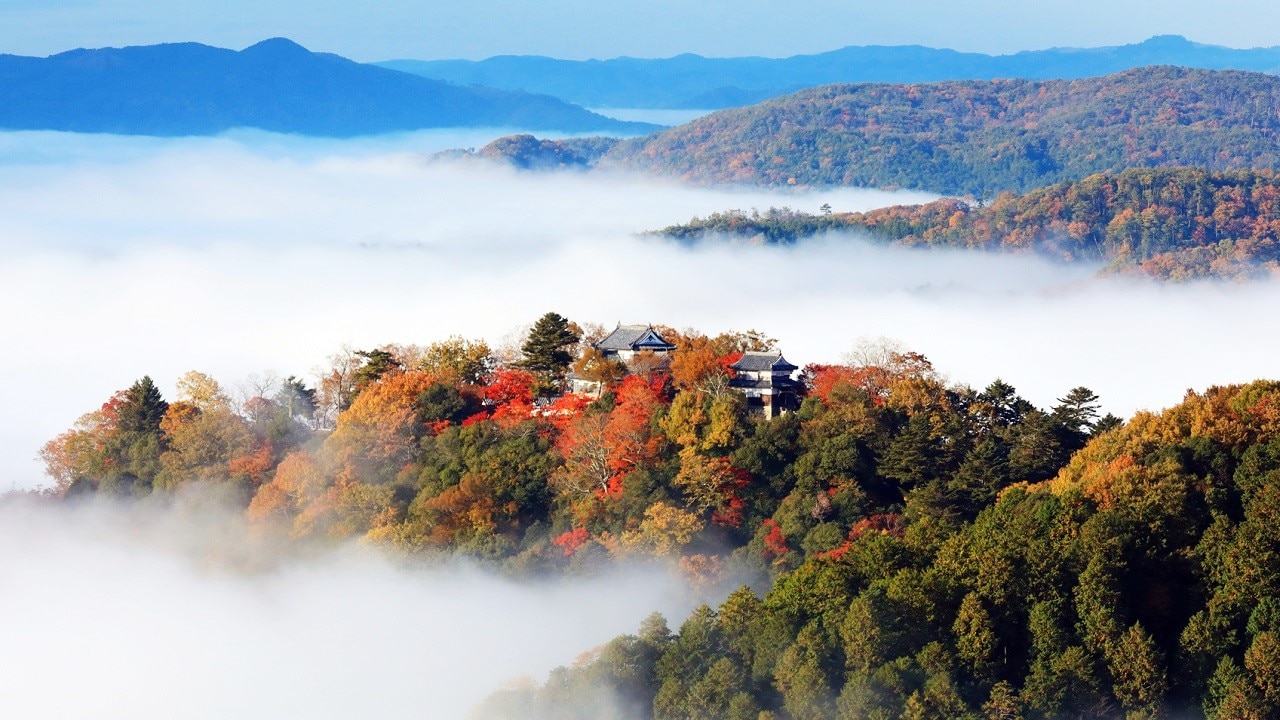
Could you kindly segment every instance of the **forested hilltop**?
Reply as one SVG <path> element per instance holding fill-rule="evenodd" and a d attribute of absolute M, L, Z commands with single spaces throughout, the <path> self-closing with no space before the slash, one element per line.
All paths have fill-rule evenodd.
<path fill-rule="evenodd" d="M 921 406 L 899 410 L 910 419 L 891 446 L 918 432 L 908 476 L 890 471 L 905 493 L 902 512 L 866 516 L 814 553 L 813 540 L 822 529 L 823 482 L 813 488 L 812 512 L 779 525 L 776 562 L 789 568 L 763 597 L 743 587 L 716 609 L 702 607 L 671 632 L 662 617 L 649 618 L 638 635 L 620 637 L 552 676 L 544 688 L 507 690 L 490 698 L 487 718 L 618 718 L 630 715 L 601 708 L 643 708 L 660 720 L 791 718 L 795 720 L 886 718 L 1274 718 L 1280 711 L 1280 525 L 1280 382 L 1261 382 L 1188 393 L 1182 404 L 1158 414 L 1140 413 L 1122 427 L 1098 434 L 1050 481 L 1006 485 L 1014 457 L 1001 444 L 1018 416 L 1000 409 L 979 421 L 962 460 L 950 454 L 948 413 Z M 865 397 L 856 380 L 814 400 L 815 417 L 798 418 L 803 438 L 852 409 L 838 397 Z M 864 455 L 881 478 L 897 453 Z M 853 436 L 868 440 L 875 433 L 857 410 Z M 794 540 L 805 527 L 803 562 L 793 566 Z"/>
<path fill-rule="evenodd" d="M 708 573 L 723 564 L 765 572 L 796 566 L 805 556 L 836 549 L 859 522 L 898 523 L 912 516 L 905 497 L 944 506 L 950 522 L 972 517 L 1007 482 L 1050 479 L 1095 430 L 1097 399 L 1083 388 L 1067 393 L 1057 408 L 1035 409 L 1000 380 L 981 391 L 947 385 L 924 357 L 903 351 L 886 351 L 862 364 L 805 368 L 798 411 L 770 419 L 750 410 L 746 390 L 732 386 L 730 365 L 746 351 L 766 351 L 774 342 L 755 330 L 710 336 L 658 328 L 676 348 L 668 357 L 643 353 L 627 365 L 604 355 L 592 344 L 606 334 L 549 314 L 537 322 L 521 352 L 500 362 L 483 342 L 454 338 L 423 347 L 393 346 L 339 354 L 314 388 L 292 377 L 237 400 L 210 376 L 193 371 L 177 381 L 178 397 L 167 402 L 149 378 L 138 380 L 47 444 L 42 454 L 59 495 L 70 498 L 91 494 L 130 497 L 164 494 L 195 481 L 209 482 L 243 507 L 252 522 L 295 539 L 362 538 L 410 552 L 463 554 L 516 571 L 596 563 L 636 554 L 700 560 Z M 602 384 L 599 396 L 566 393 L 566 376 Z M 942 474 L 925 477 L 921 457 Z M 959 480 L 949 476 L 969 463 Z"/>
<path fill-rule="evenodd" d="M 1101 262 L 1109 272 L 1134 272 L 1168 280 L 1210 277 L 1237 278 L 1280 271 L 1280 179 L 1272 172 L 1237 171 L 1216 173 L 1194 168 L 1140 169 L 1094 175 L 1081 181 L 1066 182 L 1020 195 L 1005 192 L 986 205 L 948 198 L 922 205 L 889 207 L 862 213 L 801 213 L 784 208 L 752 213 L 731 210 L 662 229 L 657 234 L 692 243 L 723 235 L 772 244 L 787 244 L 830 231 L 859 231 L 875 239 L 906 246 L 943 247 L 1040 253 L 1068 262 Z"/>
<path fill-rule="evenodd" d="M 1052 408 L 1037 408 L 998 378 L 980 390 L 949 384 L 921 355 L 886 346 L 864 346 L 847 365 L 809 365 L 799 373 L 799 409 L 773 417 L 754 412 L 734 373 L 747 353 L 771 359 L 774 341 L 757 331 L 704 334 L 653 328 L 674 349 L 668 357 L 641 352 L 624 364 L 602 350 L 605 331 L 549 313 L 538 319 L 518 351 L 494 353 L 485 343 L 455 337 L 425 346 L 391 346 L 337 354 L 314 387 L 293 377 L 252 386 L 238 399 L 207 374 L 182 376 L 172 403 L 144 376 L 48 443 L 42 453 L 59 499 L 163 497 L 198 482 L 240 505 L 254 530 L 299 544 L 359 540 L 414 557 L 466 557 L 514 573 L 585 572 L 630 558 L 667 558 L 699 582 L 746 571 L 759 577 L 763 596 L 744 586 L 717 609 L 701 608 L 672 632 L 660 616 L 553 675 L 545 687 L 499 692 L 485 707 L 486 717 L 607 717 L 638 709 L 641 717 L 701 719 L 1166 717 L 1175 712 L 1224 718 L 1271 717 L 1280 706 L 1280 563 L 1280 381 L 1208 389 L 1161 413 L 1099 417 L 1099 399 L 1085 387 L 1066 388 Z M 599 388 L 599 396 L 568 393 L 569 380 Z"/>
<path fill-rule="evenodd" d="M 786 186 L 847 186 L 914 189 L 988 199 L 1004 191 L 1023 192 L 1050 184 L 1139 167 L 1193 166 L 1213 171 L 1276 169 L 1280 164 L 1280 78 L 1257 73 L 1148 67 L 1102 77 L 1077 80 L 1008 80 L 902 84 L 833 85 L 806 90 L 747 107 L 718 112 L 669 130 L 599 148 L 599 155 L 581 154 L 582 165 L 638 170 L 705 183 L 740 183 Z"/>

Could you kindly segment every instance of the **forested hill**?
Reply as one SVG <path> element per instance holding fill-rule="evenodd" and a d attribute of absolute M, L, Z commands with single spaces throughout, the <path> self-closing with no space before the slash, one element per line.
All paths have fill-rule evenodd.
<path fill-rule="evenodd" d="M 1011 487 L 959 524 L 947 511 L 972 479 L 999 474 L 1003 457 L 982 439 L 944 485 L 912 484 L 903 516 L 868 518 L 852 527 L 838 546 L 809 556 L 762 597 L 744 587 L 717 608 L 702 607 L 671 631 L 661 616 L 650 617 L 638 635 L 619 637 L 571 667 L 557 670 L 543 690 L 511 689 L 490 699 L 488 720 L 652 717 L 658 720 L 703 718 L 813 720 L 836 718 L 1016 718 L 1035 719 L 1276 718 L 1280 710 L 1280 526 L 1274 520 L 1280 509 L 1280 382 L 1257 382 L 1243 386 L 1211 388 L 1158 415 L 1143 412 L 1123 427 L 1097 436 L 1052 482 Z M 779 532 L 779 547 L 811 544 L 824 524 L 807 519 Z M 937 471 L 926 443 L 913 458 L 923 480 Z M 608 710 L 619 705 L 644 708 L 643 716 Z M 929 424 L 928 411 L 916 411 L 909 424 Z M 988 439 L 1003 422 L 994 418 Z"/>
<path fill-rule="evenodd" d="M 1280 68 L 1280 48 L 1235 49 L 1192 42 L 1180 36 L 1158 36 L 1133 45 L 1091 48 L 1053 48 L 998 56 L 916 46 L 853 46 L 822 53 L 781 58 L 746 57 L 710 58 L 687 54 L 661 59 L 622 58 L 576 61 L 534 56 L 501 56 L 480 60 L 392 60 L 378 65 L 465 85 L 472 84 L 545 93 L 587 106 L 623 108 L 648 107 L 711 109 L 750 104 L 800 88 L 836 83 L 869 82 L 911 83 L 1010 77 L 1037 79 L 1097 76 L 1143 66 L 1162 64 L 1211 69 L 1231 69 L 1272 72 Z"/>
<path fill-rule="evenodd" d="M 327 53 L 314 53 L 284 38 L 274 38 L 237 51 L 190 43 L 71 51 L 44 58 L 0 55 L 0 128 L 153 135 L 205 135 L 240 127 L 306 135 L 349 136 L 445 127 L 515 127 L 546 130 L 633 133 L 652 130 L 655 126 L 617 121 L 549 96 L 480 87 L 464 87 L 359 63 Z"/>
<path fill-rule="evenodd" d="M 981 197 L 1007 190 L 1020 191 L 1103 172 L 1154 166 L 1195 166 L 1212 170 L 1273 169 L 1280 165 L 1280 78 L 1257 73 L 1149 67 L 1104 77 L 1067 81 L 996 80 L 910 85 L 863 84 L 831 86 L 807 90 L 748 107 L 719 112 L 663 132 L 619 144 L 601 158 L 601 165 L 649 171 L 709 183 L 748 183 L 768 185 L 898 187 Z"/>
<path fill-rule="evenodd" d="M 1266 380 L 1194 393 L 1163 413 L 1099 417 L 1099 399 L 1084 386 L 1069 390 L 1050 408 L 1037 408 L 998 378 L 981 390 L 947 383 L 922 355 L 888 347 L 866 348 L 848 365 L 808 366 L 801 376 L 799 409 L 771 419 L 754 412 L 730 378 L 733 361 L 774 342 L 755 330 L 710 336 L 657 328 L 675 347 L 669 363 L 620 364 L 591 349 L 604 332 L 549 312 L 536 321 L 518 356 L 499 361 L 482 342 L 453 338 L 422 347 L 390 346 L 335 355 L 315 388 L 293 377 L 236 402 L 215 379 L 194 371 L 178 379 L 171 402 L 147 376 L 118 392 L 46 445 L 41 454 L 57 487 L 44 501 L 145 497 L 154 509 L 197 485 L 239 505 L 254 533 L 283 542 L 320 543 L 356 539 L 415 557 L 466 557 L 518 574 L 587 572 L 637 558 L 664 557 L 701 584 L 757 572 L 763 596 L 743 587 L 717 609 L 701 608 L 672 632 L 661 617 L 650 618 L 640 635 L 620 638 L 553 675 L 545 689 L 513 689 L 496 696 L 476 718 L 814 720 L 834 718 L 1049 718 L 1276 717 L 1280 706 L 1280 524 L 1280 383 Z M 561 393 L 570 367 L 576 377 L 602 383 L 600 398 Z"/>
<path fill-rule="evenodd" d="M 1109 270 L 1137 272 L 1163 279 L 1184 279 L 1200 277 L 1238 278 L 1269 271 L 1280 272 L 1280 178 L 1270 172 L 1237 171 L 1214 173 L 1196 169 L 1135 169 L 1092 176 L 1081 181 L 1062 183 L 1020 195 L 1004 193 L 985 206 L 949 198 L 923 205 L 890 207 L 863 213 L 810 214 L 775 208 L 763 213 L 725 212 L 662 229 L 659 234 L 686 241 L 700 241 L 720 234 L 759 242 L 784 244 L 829 231 L 857 229 L 877 239 L 908 246 L 947 247 L 1043 253 L 1065 261 L 1103 262 Z"/>

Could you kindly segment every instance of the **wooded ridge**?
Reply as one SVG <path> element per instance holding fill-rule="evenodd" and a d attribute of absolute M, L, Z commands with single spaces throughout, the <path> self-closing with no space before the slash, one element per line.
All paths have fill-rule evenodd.
<path fill-rule="evenodd" d="M 788 244 L 831 231 L 855 231 L 862 237 L 910 247 L 946 247 L 1011 252 L 1035 252 L 1066 262 L 1102 263 L 1106 272 L 1138 273 L 1165 280 L 1208 278 L 1239 279 L 1280 272 L 1280 179 L 1272 172 L 1235 171 L 1218 173 L 1182 168 L 1159 168 L 1100 174 L 1079 181 L 1062 183 L 1023 194 L 1003 193 L 987 205 L 951 198 L 922 205 L 889 207 L 862 213 L 829 212 L 814 214 L 775 208 L 762 212 L 727 211 L 658 230 L 656 234 L 687 242 L 703 242 L 719 236 L 769 244 Z"/>

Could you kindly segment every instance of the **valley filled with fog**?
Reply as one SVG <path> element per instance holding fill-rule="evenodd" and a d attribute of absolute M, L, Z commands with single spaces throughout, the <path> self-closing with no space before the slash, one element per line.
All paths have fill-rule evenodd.
<path fill-rule="evenodd" d="M 128 507 L 106 503 L 56 508 L 8 504 L 0 508 L 0 610 L 4 619 L 0 673 L 6 680 L 0 713 L 14 718 L 346 718 L 357 717 L 458 719 L 503 684 L 538 678 L 620 633 L 632 632 L 654 610 L 679 619 L 702 599 L 660 567 L 633 567 L 586 578 L 541 582 L 504 579 L 472 567 L 399 567 L 368 548 L 351 547 L 310 556 L 277 554 L 278 548 L 253 538 L 240 515 L 218 509 L 190 492 L 164 513 L 145 503 Z"/>
<path fill-rule="evenodd" d="M 357 141 L 310 140 L 252 132 L 207 139 L 156 139 L 38 133 L 0 133 L 0 296 L 6 307 L 0 333 L 9 341 L 0 376 L 7 408 L 0 431 L 0 489 L 27 489 L 44 483 L 36 456 L 39 446 L 145 373 L 170 396 L 177 377 L 194 368 L 233 388 L 270 376 L 295 375 L 309 382 L 339 348 L 429 342 L 458 335 L 506 345 L 550 309 L 580 323 L 656 323 L 705 331 L 760 329 L 797 365 L 839 362 L 863 339 L 886 337 L 925 355 L 953 382 L 982 387 L 1000 376 L 1042 408 L 1081 384 L 1099 394 L 1104 410 L 1123 416 L 1176 403 L 1187 389 L 1273 376 L 1280 340 L 1263 323 L 1280 296 L 1278 283 L 1172 285 L 1095 275 L 1098 268 L 1056 265 L 1034 257 L 887 248 L 841 236 L 785 247 L 718 242 L 691 248 L 638 233 L 730 208 L 865 209 L 930 199 L 930 194 L 842 189 L 819 192 L 700 188 L 628 175 L 520 172 L 498 165 L 428 161 L 434 150 L 483 145 L 493 133 L 418 133 Z M 638 624 L 653 609 L 680 619 L 696 601 L 671 577 L 653 570 L 538 587 L 512 584 L 465 568 L 426 572 L 401 569 L 358 549 L 245 570 L 237 565 L 244 529 L 219 513 L 161 514 L 106 506 L 54 511 L 18 505 L 0 511 L 0 613 L 8 620 L 2 676 L 17 690 L 0 699 L 29 717 L 459 717 L 488 691 L 514 676 L 537 675 Z M 120 683 L 155 685 L 150 697 Z"/>
<path fill-rule="evenodd" d="M 887 337 L 928 356 L 951 381 L 981 387 L 1000 376 L 1041 407 L 1080 384 L 1099 393 L 1105 410 L 1122 416 L 1175 403 L 1187 388 L 1268 376 L 1280 341 L 1260 329 L 1261 311 L 1280 296 L 1276 283 L 1160 285 L 1144 280 L 1094 278 L 1095 268 L 1057 266 L 1035 258 L 887 248 L 835 237 L 787 248 L 718 243 L 690 249 L 637 233 L 729 208 L 864 209 L 927 199 L 929 195 L 844 189 L 820 192 L 698 188 L 633 176 L 523 173 L 490 164 L 428 162 L 430 151 L 486 143 L 492 132 L 414 134 L 354 141 L 310 140 L 252 132 L 211 139 L 155 139 L 46 133 L 0 133 L 0 237 L 6 258 L 0 272 L 9 350 L 1 376 L 9 406 L 0 438 L 0 487 L 27 488 L 43 482 L 34 456 L 42 443 L 146 373 L 167 391 L 183 372 L 200 369 L 234 389 L 253 377 L 294 375 L 309 380 L 343 344 L 363 349 L 387 343 L 428 343 L 455 334 L 503 345 L 548 309 L 581 323 L 650 322 L 711 332 L 754 327 L 776 338 L 788 359 L 797 364 L 838 362 L 862 338 Z"/>

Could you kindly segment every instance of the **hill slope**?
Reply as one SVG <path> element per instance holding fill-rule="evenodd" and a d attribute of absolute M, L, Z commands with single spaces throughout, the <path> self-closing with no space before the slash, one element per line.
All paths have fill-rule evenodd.
<path fill-rule="evenodd" d="M 1123 427 L 1098 434 L 1052 482 L 992 491 L 974 518 L 961 524 L 945 518 L 966 482 L 1003 472 L 1002 456 L 980 442 L 941 492 L 920 485 L 907 490 L 902 515 L 869 517 L 836 536 L 837 548 L 811 554 L 760 597 L 744 586 L 714 610 L 704 606 L 673 627 L 659 615 L 646 620 L 637 635 L 622 636 L 552 674 L 543 688 L 508 688 L 492 696 L 485 716 L 501 720 L 578 717 L 563 708 L 604 706 L 615 697 L 655 718 L 1219 718 L 1278 717 L 1280 702 L 1273 683 L 1280 640 L 1280 534 L 1274 519 L 1280 508 L 1280 436 L 1275 432 L 1280 383 L 1265 380 L 1189 393 L 1180 405 L 1158 414 L 1141 413 Z M 787 526 L 774 524 L 776 546 L 812 545 L 822 525 L 812 521 Z M 919 411 L 907 426 L 928 424 Z"/>
<path fill-rule="evenodd" d="M 452 60 L 391 60 L 378 65 L 447 81 L 545 93 L 591 107 L 720 108 L 750 104 L 800 88 L 837 83 L 866 82 L 912 83 L 1008 77 L 1035 79 L 1086 77 L 1113 73 L 1137 67 L 1160 64 L 1211 69 L 1232 69 L 1270 72 L 1280 68 L 1280 47 L 1240 50 L 1196 43 L 1177 36 L 1158 36 L 1134 45 L 1083 49 L 1057 48 L 997 56 L 915 46 L 853 46 L 818 54 L 775 59 L 757 57 L 709 58 L 688 54 L 662 59 L 617 58 L 606 60 L 569 61 L 537 56 L 499 56 L 480 61 Z"/>
<path fill-rule="evenodd" d="M 439 127 L 514 127 L 572 131 L 636 132 L 651 129 L 643 124 L 618 122 L 551 97 L 477 87 L 464 87 L 358 63 L 331 54 L 313 53 L 287 39 L 266 40 L 239 52 L 192 43 L 71 51 L 46 58 L 0 55 L 0 128 L 157 135 L 211 134 L 237 127 L 254 127 L 272 131 L 327 136 L 348 136 Z"/>
<path fill-rule="evenodd" d="M 863 213 L 804 214 L 783 209 L 749 215 L 735 210 L 664 229 L 659 234 L 692 242 L 718 234 L 744 237 L 767 243 L 783 244 L 828 231 L 858 229 L 878 239 L 902 245 L 1041 252 L 1066 261 L 1102 261 L 1112 270 L 1134 271 L 1164 279 L 1185 279 L 1195 277 L 1243 277 L 1264 269 L 1280 270 L 1280 176 L 1246 171 L 1215 173 L 1190 169 L 1137 169 L 1039 189 L 1024 195 L 1003 194 L 989 205 L 977 207 L 953 198 L 922 205 L 885 208 Z"/>
<path fill-rule="evenodd" d="M 1280 163 L 1280 78 L 1255 73 L 1151 67 L 1099 78 L 1067 81 L 1006 80 L 950 82 L 921 85 L 837 85 L 807 90 L 748 107 L 718 112 L 673 129 L 620 144 L 601 158 L 601 164 L 673 175 L 700 182 L 787 185 L 902 187 L 981 197 L 1007 190 L 1025 191 L 1043 185 L 1131 167 L 1194 166 L 1214 170 L 1276 168 Z"/>

